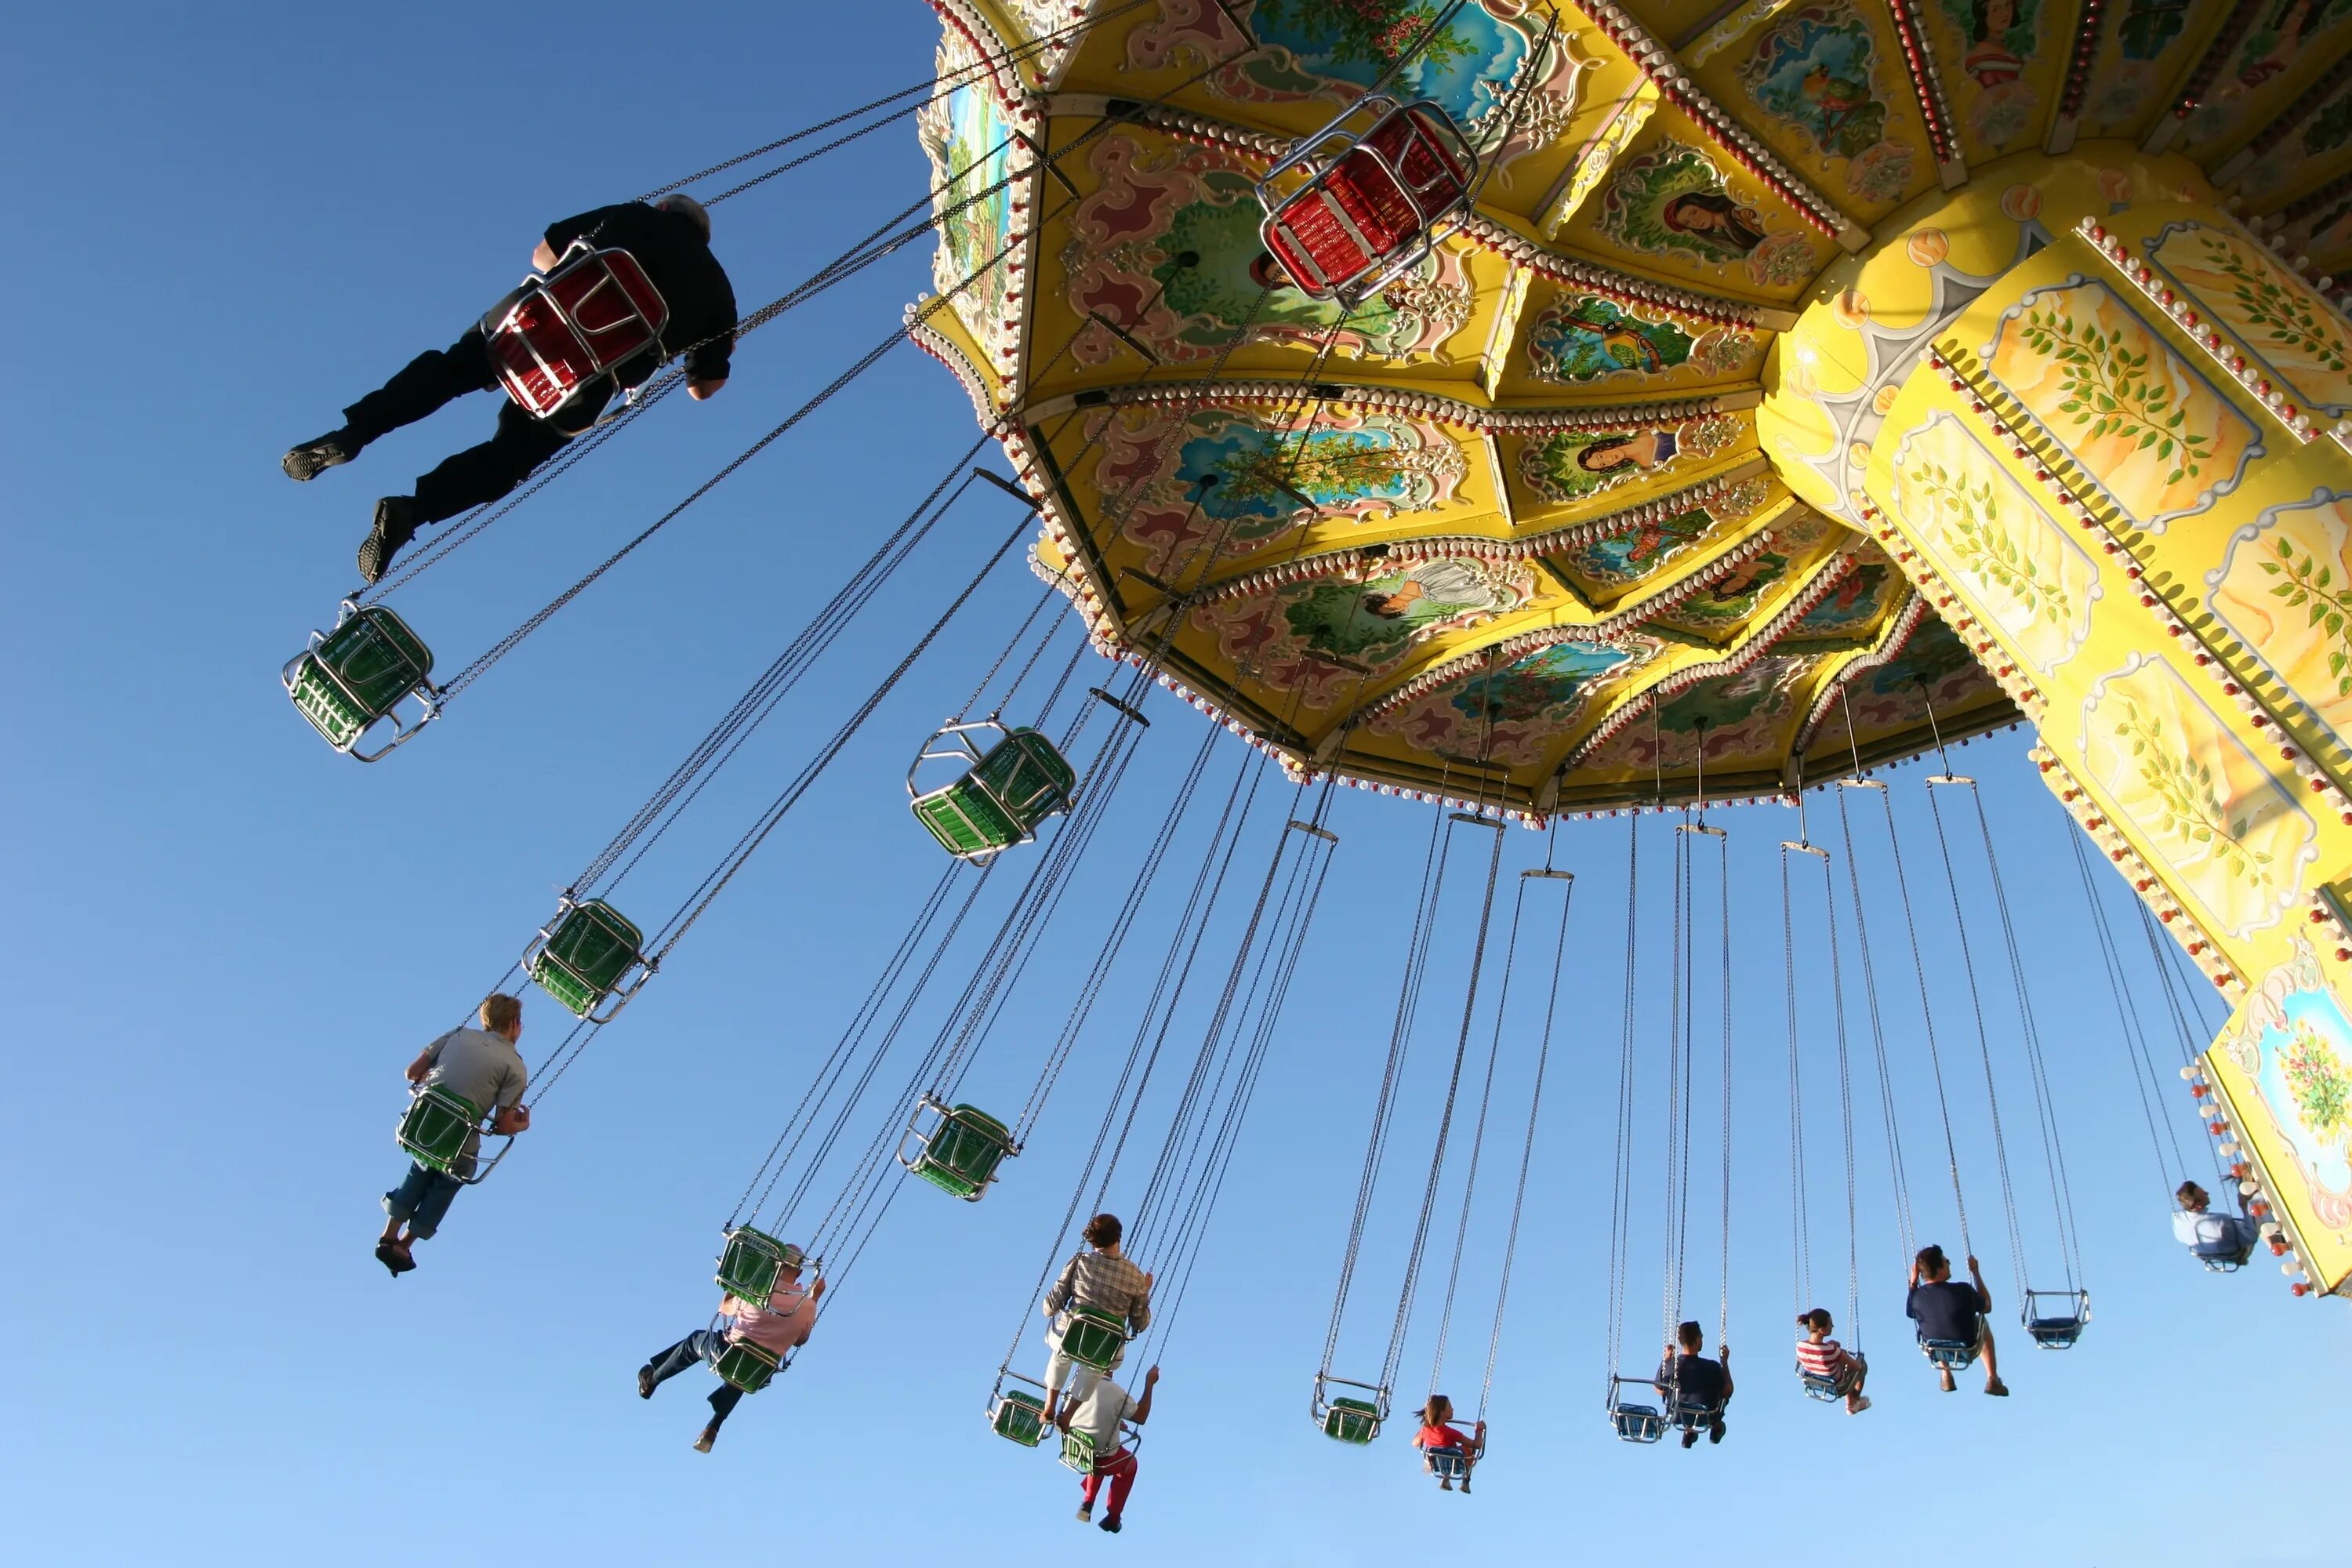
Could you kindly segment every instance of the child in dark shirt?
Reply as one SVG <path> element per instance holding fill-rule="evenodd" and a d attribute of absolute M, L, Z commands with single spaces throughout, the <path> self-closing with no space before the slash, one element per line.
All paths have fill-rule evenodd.
<path fill-rule="evenodd" d="M 1986 1394 L 2005 1397 L 2010 1392 L 1998 1375 L 1993 1335 L 1983 1319 L 1992 1304 L 1975 1257 L 1967 1258 L 1972 1283 L 1965 1286 L 1952 1280 L 1950 1261 L 1939 1246 L 1931 1245 L 1919 1250 L 1911 1269 L 1906 1314 L 1915 1321 L 1921 1343 L 1937 1340 L 1973 1346 L 1980 1353 L 1986 1373 Z M 1939 1363 L 1937 1367 L 1941 1389 L 1950 1393 L 1956 1386 L 1952 1368 Z"/>

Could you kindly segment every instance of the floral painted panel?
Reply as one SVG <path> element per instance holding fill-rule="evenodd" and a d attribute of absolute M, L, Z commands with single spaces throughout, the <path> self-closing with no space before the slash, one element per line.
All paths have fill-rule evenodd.
<path fill-rule="evenodd" d="M 1077 204 L 1060 260 L 1070 308 L 1081 320 L 1097 313 L 1172 363 L 1215 359 L 1246 326 L 1254 341 L 1320 345 L 1328 338 L 1338 353 L 1352 358 L 1426 359 L 1468 320 L 1473 298 L 1457 256 L 1442 249 L 1425 259 L 1417 271 L 1350 313 L 1337 301 L 1316 300 L 1295 287 L 1261 243 L 1254 174 L 1229 154 L 1184 142 L 1112 132 L 1089 148 L 1087 163 L 1100 184 Z M 1134 355 L 1103 326 L 1087 326 L 1070 351 L 1081 364 L 1095 365 Z"/>
<path fill-rule="evenodd" d="M 2234 232 L 2191 222 L 2169 224 L 2147 245 L 2150 261 L 2210 316 L 2240 339 L 2268 372 L 2306 407 L 2339 416 L 2352 412 L 2352 347 L 2342 330 L 2342 319 L 2301 280 L 2278 265 L 2261 246 Z"/>
<path fill-rule="evenodd" d="M 2080 746 L 2084 768 L 2107 796 L 2113 812 L 2168 869 L 2168 883 L 2209 911 L 2210 923 L 2237 940 L 2279 923 L 2302 901 L 2308 866 L 2317 854 L 2315 824 L 2269 770 L 2169 665 L 2148 655 L 2133 655 L 2120 669 L 2095 682 L 2084 702 Z"/>
<path fill-rule="evenodd" d="M 1729 416 L 1710 415 L 1639 429 L 1581 429 L 1559 431 L 1528 438 L 1518 450 L 1517 475 L 1545 500 L 1569 503 L 1648 477 L 1695 465 L 1733 447 L 1750 432 L 1747 420 Z"/>
<path fill-rule="evenodd" d="M 1902 438 L 1895 455 L 1895 510 L 1940 573 L 1963 584 L 1976 600 L 1981 615 L 2001 629 L 2011 647 L 2045 674 L 2072 658 L 2090 636 L 2094 602 L 2101 593 L 2095 563 L 2058 521 L 2031 499 L 1969 427 L 1948 411 L 1939 410 Z"/>
<path fill-rule="evenodd" d="M 1780 289 L 1810 279 L 1821 264 L 1815 245 L 1803 234 L 1769 226 L 1757 208 L 1732 193 L 1709 156 L 1696 147 L 1666 137 L 1648 151 L 1623 161 L 1603 190 L 1594 221 L 1600 235 L 1630 251 L 1685 260 L 1710 270 L 1737 267 L 1753 285 Z"/>
<path fill-rule="evenodd" d="M 1772 120 L 1794 132 L 1801 145 L 1825 163 L 1843 162 L 1844 191 L 1873 205 L 1893 205 L 1912 182 L 1917 157 L 1912 146 L 1887 134 L 1894 113 L 1891 96 L 1881 79 L 1875 30 L 1852 5 L 1809 5 L 1787 13 L 1762 37 L 1738 74 L 1751 99 Z"/>
<path fill-rule="evenodd" d="M 1321 99 L 1337 106 L 1375 89 L 1403 100 L 1434 100 L 1484 155 L 1500 165 L 1558 141 L 1574 118 L 1576 88 L 1583 65 L 1568 47 L 1569 28 L 1538 51 L 1547 27 L 1541 12 L 1513 0 L 1160 0 L 1157 15 L 1129 31 L 1125 47 L 1130 64 L 1150 70 L 1181 62 L 1206 71 L 1208 91 L 1238 104 L 1275 104 Z M 1254 38 L 1242 37 L 1235 20 L 1246 21 Z"/>
<path fill-rule="evenodd" d="M 1632 676 L 1654 660 L 1665 646 L 1652 638 L 1635 637 L 1618 643 L 1565 641 L 1526 655 L 1491 672 L 1475 668 L 1376 717 L 1369 726 L 1376 733 L 1399 736 L 1419 750 L 1486 758 L 1511 765 L 1539 763 L 1563 735 L 1589 718 L 1610 695 L 1624 689 Z"/>
<path fill-rule="evenodd" d="M 1474 627 L 1531 604 L 1537 592 L 1533 570 L 1524 563 L 1494 563 L 1469 558 L 1419 562 L 1366 580 L 1328 579 L 1296 583 L 1199 606 L 1193 613 L 1194 622 L 1215 634 L 1222 656 L 1276 689 L 1296 693 L 1307 708 L 1325 710 L 1398 667 L 1417 645 L 1441 634 Z"/>
<path fill-rule="evenodd" d="M 2260 447 L 2256 427 L 2104 283 L 2077 279 L 2032 290 L 2002 314 L 1993 341 L 1981 350 L 1990 374 L 2139 526 L 2159 533 L 2169 521 L 2201 511 L 2236 486 Z"/>
<path fill-rule="evenodd" d="M 2304 1191 L 2296 1217 L 2315 1275 L 2330 1285 L 2352 1269 L 2352 1025 L 2308 942 L 2297 939 L 2291 959 L 2263 979 L 2217 1044 L 2217 1053 L 2252 1084 L 2268 1128 L 2244 1127 L 2252 1145 L 2268 1156 L 2283 1151 Z M 2285 1188 L 2284 1173 L 2267 1160 L 2272 1185 Z M 2241 1120 L 2252 1121 L 2242 1105 Z"/>
<path fill-rule="evenodd" d="M 1648 379 L 1688 364 L 1708 380 L 1748 374 L 1760 360 L 1762 342 L 1757 335 L 1736 329 L 1714 327 L 1678 319 L 1664 311 L 1647 312 L 1594 294 L 1564 294 L 1539 310 L 1525 330 L 1529 374 L 1538 380 L 1561 384 L 1577 384 L 1624 375 Z"/>
<path fill-rule="evenodd" d="M 2322 490 L 2310 501 L 2271 509 L 2231 536 L 2220 567 L 2207 577 L 2211 611 L 2226 628 L 2338 737 L 2352 736 L 2352 496 Z"/>
<path fill-rule="evenodd" d="M 1088 422 L 1087 437 L 1100 447 L 1092 472 L 1102 516 L 1118 515 L 1121 536 L 1147 549 L 1147 569 L 1159 574 L 1179 560 L 1197 568 L 1207 563 L 1192 559 L 1207 542 L 1216 541 L 1221 560 L 1254 552 L 1306 521 L 1340 520 L 1367 522 L 1439 509 L 1454 500 L 1467 463 L 1460 447 L 1437 425 L 1387 414 L 1318 405 L 1313 418 L 1278 426 L 1263 412 L 1215 406 L 1187 411 L 1160 404 L 1096 413 Z"/>

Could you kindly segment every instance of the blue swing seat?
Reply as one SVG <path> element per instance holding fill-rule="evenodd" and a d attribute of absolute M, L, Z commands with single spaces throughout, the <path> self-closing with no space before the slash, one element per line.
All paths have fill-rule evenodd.
<path fill-rule="evenodd" d="M 2087 1290 L 2038 1291 L 2028 1289 L 2021 1317 L 2024 1328 L 2039 1348 L 2056 1350 L 2071 1349 L 2077 1342 L 2092 1316 Z M 2053 1311 L 2037 1309 L 2037 1300 L 2045 1299 L 2065 1303 L 2063 1309 Z"/>
<path fill-rule="evenodd" d="M 1465 1477 L 1468 1468 L 1465 1450 L 1456 1447 L 1445 1447 L 1425 1450 L 1431 1473 L 1439 1479 L 1446 1480 L 1460 1480 Z"/>
<path fill-rule="evenodd" d="M 2252 1245 L 2207 1244 L 2192 1249 L 2193 1254 L 2207 1271 L 2224 1274 L 2236 1271 L 2246 1265 L 2252 1256 Z"/>
<path fill-rule="evenodd" d="M 1967 1341 L 1923 1338 L 1918 1342 L 1924 1355 L 1939 1369 L 1957 1373 L 1972 1366 L 1981 1352 L 1981 1338 Z"/>
<path fill-rule="evenodd" d="M 1668 1425 L 1667 1414 L 1657 1405 L 1628 1399 L 1625 1393 L 1628 1387 L 1654 1393 L 1654 1384 L 1648 1380 L 1611 1375 L 1606 1411 L 1613 1431 L 1621 1440 L 1631 1443 L 1656 1443 L 1663 1439 Z"/>
<path fill-rule="evenodd" d="M 1809 1373 L 1801 1364 L 1797 1369 L 1804 1394 L 1808 1398 L 1823 1402 L 1839 1402 L 1845 1397 L 1846 1390 L 1835 1377 Z"/>

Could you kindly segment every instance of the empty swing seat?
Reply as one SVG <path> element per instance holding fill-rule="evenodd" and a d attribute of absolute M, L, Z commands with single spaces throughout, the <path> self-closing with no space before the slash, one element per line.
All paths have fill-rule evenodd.
<path fill-rule="evenodd" d="M 755 1393 L 765 1387 L 782 1367 L 781 1360 L 748 1340 L 738 1340 L 728 1344 L 711 1364 L 716 1374 L 724 1382 L 746 1393 Z"/>
<path fill-rule="evenodd" d="M 2034 1291 L 2028 1289 L 2022 1320 L 2024 1328 L 2039 1348 L 2061 1350 L 2074 1346 L 2090 1319 L 2088 1291 Z M 2045 1310 L 2036 1304 L 2042 1299 L 2064 1303 L 2058 1310 Z"/>
<path fill-rule="evenodd" d="M 1632 1378 L 1612 1373 L 1605 1409 L 1613 1431 L 1621 1440 L 1632 1443 L 1656 1443 L 1663 1438 L 1669 1424 L 1667 1410 L 1644 1399 L 1628 1399 L 1627 1390 L 1641 1390 L 1644 1395 L 1658 1394 L 1657 1384 L 1648 1379 Z"/>
<path fill-rule="evenodd" d="M 280 680 L 299 711 L 338 751 L 369 763 L 377 760 L 411 737 L 437 713 L 439 694 L 429 679 L 434 656 L 397 614 L 378 605 L 362 608 L 347 603 L 332 632 L 312 634 L 310 647 L 285 667 Z M 370 752 L 357 750 L 359 742 L 377 723 L 390 718 L 396 731 L 389 742 Z M 423 711 L 412 723 L 395 711 L 411 696 L 418 699 Z"/>
<path fill-rule="evenodd" d="M 917 793 L 910 769 L 909 788 L 912 812 L 950 854 L 982 864 L 1005 848 L 1030 841 L 1046 818 L 1068 810 L 1076 784 L 1076 773 L 1043 732 L 1026 728 L 1007 731 L 992 723 L 954 726 L 941 731 L 916 760 L 917 770 L 927 761 L 964 760 L 971 764 L 961 777 L 940 788 Z M 968 738 L 971 731 L 996 730 L 1003 737 L 982 752 Z M 950 739 L 957 750 L 932 751 L 941 739 Z"/>
<path fill-rule="evenodd" d="M 1362 97 L 1326 127 L 1305 139 L 1260 182 L 1257 194 L 1267 213 L 1260 235 L 1267 249 L 1299 289 L 1313 297 L 1355 302 L 1417 262 L 1431 248 L 1433 226 L 1465 205 L 1477 165 L 1474 153 L 1444 110 L 1430 100 L 1399 106 L 1383 94 Z M 1386 107 L 1360 134 L 1348 128 Z M 1286 176 L 1306 172 L 1305 184 L 1286 190 Z"/>
<path fill-rule="evenodd" d="M 413 1096 L 396 1128 L 397 1142 L 420 1167 L 448 1173 L 465 1158 L 467 1144 L 478 1129 L 483 1113 L 471 1100 L 438 1084 L 425 1087 Z"/>
<path fill-rule="evenodd" d="M 667 306 L 630 252 L 616 248 L 596 249 L 585 240 L 576 242 L 544 277 L 529 279 L 492 308 L 480 323 L 499 383 L 517 405 L 538 418 L 549 418 L 572 402 L 598 377 L 640 354 L 665 355 L 660 335 L 668 317 Z"/>
<path fill-rule="evenodd" d="M 1343 1396 L 1330 1399 L 1320 1424 L 1326 1435 L 1342 1442 L 1357 1445 L 1368 1445 L 1377 1437 L 1382 1426 L 1381 1413 L 1375 1402 Z"/>
<path fill-rule="evenodd" d="M 992 1403 L 989 1414 L 989 1426 L 1000 1436 L 1029 1447 L 1039 1447 L 1045 1428 L 1043 1400 L 1024 1390 L 1014 1390 L 1000 1394 Z"/>
<path fill-rule="evenodd" d="M 1098 1373 L 1108 1373 L 1119 1364 L 1129 1338 L 1123 1319 L 1098 1308 L 1081 1306 L 1070 1310 L 1061 1334 L 1062 1350 L 1073 1361 Z"/>
<path fill-rule="evenodd" d="M 727 1231 L 714 1282 L 738 1300 L 764 1310 L 768 1304 L 780 1273 L 787 1267 L 799 1268 L 805 1262 L 801 1249 L 745 1225 Z"/>
<path fill-rule="evenodd" d="M 601 899 L 577 902 L 566 899 L 556 920 L 541 930 L 525 955 L 524 965 L 531 979 L 569 1011 L 597 1023 L 608 1022 L 650 973 L 652 965 L 644 959 L 642 931 Z M 641 970 L 634 983 L 622 985 L 633 970 Z M 596 1010 L 611 998 L 614 1005 L 601 1015 Z"/>
<path fill-rule="evenodd" d="M 1012 1133 L 1004 1124 L 970 1104 L 960 1104 L 950 1109 L 927 1097 L 916 1113 L 919 1123 L 925 1109 L 939 1114 L 939 1121 L 928 1132 L 910 1127 L 909 1138 L 919 1145 L 919 1152 L 908 1159 L 902 1143 L 900 1162 L 914 1174 L 957 1197 L 976 1202 L 982 1196 L 1003 1160 L 1014 1150 Z"/>

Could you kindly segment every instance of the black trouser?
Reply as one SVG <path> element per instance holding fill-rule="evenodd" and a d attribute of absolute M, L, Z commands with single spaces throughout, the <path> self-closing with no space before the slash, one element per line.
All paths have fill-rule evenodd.
<path fill-rule="evenodd" d="M 647 1363 L 656 1384 L 698 1364 L 713 1362 L 724 1347 L 724 1337 L 711 1329 L 696 1331 Z M 707 1396 L 714 1415 L 709 1426 L 716 1431 L 744 1396 L 742 1389 L 723 1382 Z"/>
<path fill-rule="evenodd" d="M 428 525 L 507 495 L 592 422 L 610 395 L 608 381 L 602 394 L 593 391 L 554 420 L 539 420 L 502 395 L 495 434 L 489 440 L 452 456 L 415 482 L 415 521 Z M 467 394 L 499 386 L 483 333 L 478 325 L 446 350 L 422 353 L 379 389 L 345 409 L 346 428 L 366 444 L 396 428 L 422 420 L 446 404 Z"/>

